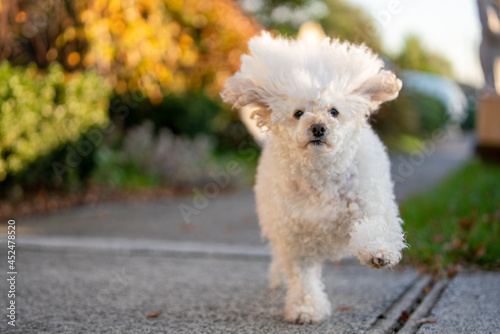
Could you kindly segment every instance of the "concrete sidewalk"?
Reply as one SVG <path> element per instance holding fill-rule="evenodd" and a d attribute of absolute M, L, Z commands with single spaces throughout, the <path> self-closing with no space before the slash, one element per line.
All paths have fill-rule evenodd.
<path fill-rule="evenodd" d="M 108 203 L 66 210 L 50 215 L 16 219 L 17 244 L 16 255 L 17 272 L 16 283 L 17 327 L 8 326 L 6 316 L 8 283 L 4 276 L 8 271 L 6 259 L 0 262 L 0 309 L 4 310 L 0 327 L 0 333 L 391 333 L 500 333 L 500 273 L 478 272 L 464 272 L 452 279 L 434 282 L 427 276 L 420 276 L 411 268 L 398 267 L 394 270 L 375 270 L 360 266 L 355 259 L 348 259 L 339 264 L 327 264 L 324 273 L 325 285 L 332 304 L 332 317 L 323 323 L 307 326 L 291 325 L 283 322 L 284 291 L 270 291 L 267 286 L 268 248 L 260 239 L 253 195 L 248 191 L 222 194 L 212 200 L 186 223 L 179 210 L 180 205 L 192 205 L 192 197 L 162 199 L 146 203 Z M 471 153 L 470 137 L 452 137 L 440 146 L 400 182 L 395 182 L 398 198 L 404 198 L 436 183 L 436 173 L 441 178 L 467 160 Z M 395 156 L 393 167 L 398 172 L 400 157 L 410 161 L 410 156 Z M 2 234 L 0 244 L 3 254 L 7 254 L 6 236 Z"/>
<path fill-rule="evenodd" d="M 327 264 L 323 274 L 327 292 L 332 302 L 332 317 L 325 322 L 309 326 L 297 326 L 282 322 L 284 291 L 272 291 L 267 286 L 267 274 L 268 258 L 260 254 L 252 255 L 242 252 L 229 255 L 213 253 L 209 256 L 192 253 L 128 253 L 125 249 L 108 251 L 103 247 L 99 249 L 60 249 L 48 247 L 37 249 L 20 242 L 16 286 L 17 328 L 8 327 L 6 317 L 0 324 L 0 332 L 5 333 L 390 333 L 500 333 L 499 307 L 500 293 L 500 273 L 481 272 L 460 274 L 454 278 L 433 283 L 428 276 L 419 276 L 412 268 L 399 268 L 393 271 L 368 269 L 350 261 L 340 264 Z M 0 282 L 0 290 L 5 297 L 8 288 L 7 281 L 3 278 Z M 7 300 L 0 298 L 0 309 L 7 310 Z M 2 260 L 1 272 L 6 273 L 7 269 Z M 158 317 L 147 317 L 153 311 Z"/>

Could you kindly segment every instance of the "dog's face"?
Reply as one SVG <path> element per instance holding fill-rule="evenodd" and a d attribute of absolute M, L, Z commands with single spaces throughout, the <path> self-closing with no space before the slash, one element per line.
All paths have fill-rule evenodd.
<path fill-rule="evenodd" d="M 258 126 L 267 128 L 282 140 L 307 154 L 330 153 L 342 149 L 343 143 L 353 138 L 361 127 L 366 125 L 367 116 L 378 108 L 381 103 L 397 97 L 402 83 L 392 73 L 383 69 L 383 62 L 365 46 L 358 46 L 327 39 L 320 42 L 311 42 L 273 38 L 268 33 L 251 40 L 249 44 L 251 53 L 242 57 L 241 70 L 228 80 L 222 95 L 223 99 L 237 108 L 252 105 L 255 109 L 254 116 Z"/>
<path fill-rule="evenodd" d="M 319 96 L 314 99 L 304 99 L 300 97 L 291 97 L 283 99 L 281 103 L 272 104 L 264 108 L 257 109 L 256 116 L 274 135 L 280 137 L 281 141 L 288 143 L 294 148 L 307 155 L 329 153 L 337 151 L 345 140 L 349 140 L 366 121 L 365 117 L 352 112 L 353 106 L 341 96 L 330 92 L 325 92 L 324 96 Z"/>
<path fill-rule="evenodd" d="M 352 113 L 355 106 L 340 95 L 333 92 L 326 91 L 314 99 L 288 98 L 287 102 L 279 106 L 273 105 L 263 110 L 268 118 L 265 124 L 274 135 L 279 137 L 304 154 L 308 155 L 334 152 L 341 148 L 344 141 L 349 140 L 354 136 L 359 128 L 365 124 L 366 118 L 360 113 Z"/>

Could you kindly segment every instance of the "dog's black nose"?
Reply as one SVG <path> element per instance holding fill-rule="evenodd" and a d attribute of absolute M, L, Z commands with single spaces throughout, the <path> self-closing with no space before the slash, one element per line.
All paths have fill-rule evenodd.
<path fill-rule="evenodd" d="M 325 124 L 321 123 L 316 123 L 318 124 L 313 124 L 310 129 L 314 137 L 321 137 L 325 134 L 326 130 L 326 128 Z"/>

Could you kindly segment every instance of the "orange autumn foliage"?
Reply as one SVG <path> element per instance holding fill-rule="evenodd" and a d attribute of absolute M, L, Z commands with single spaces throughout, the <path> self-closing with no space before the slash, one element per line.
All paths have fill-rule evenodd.
<path fill-rule="evenodd" d="M 34 61 L 41 69 L 53 62 L 61 63 L 67 71 L 96 68 L 99 74 L 107 78 L 118 94 L 138 90 L 147 95 L 154 102 L 159 102 L 164 94 L 204 89 L 211 96 L 215 96 L 228 76 L 238 68 L 240 55 L 246 51 L 246 42 L 260 29 L 257 23 L 243 13 L 233 0 L 69 0 L 65 1 L 41 0 L 11 0 L 5 3 L 0 0 L 2 7 L 0 14 L 0 59 L 7 59 L 14 64 L 27 64 Z"/>
<path fill-rule="evenodd" d="M 231 0 L 132 0 L 128 1 L 110 0 L 79 1 L 80 17 L 88 47 L 87 53 L 83 56 L 83 64 L 87 67 L 96 67 L 100 74 L 108 77 L 118 93 L 139 89 L 149 97 L 152 102 L 160 102 L 164 92 L 182 92 L 188 90 L 198 90 L 204 88 L 209 95 L 216 95 L 227 78 L 238 68 L 240 55 L 245 52 L 247 40 L 258 32 L 258 26 L 253 20 L 244 15 Z"/>

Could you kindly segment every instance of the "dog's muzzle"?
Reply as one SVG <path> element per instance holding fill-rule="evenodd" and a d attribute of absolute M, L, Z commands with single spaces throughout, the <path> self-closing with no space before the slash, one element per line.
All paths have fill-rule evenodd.
<path fill-rule="evenodd" d="M 325 143 L 323 139 L 327 133 L 327 129 L 325 124 L 323 123 L 318 123 L 311 125 L 310 130 L 312 134 L 315 139 L 312 140 L 308 143 L 317 146 L 324 145 Z"/>
<path fill-rule="evenodd" d="M 311 131 L 314 137 L 319 138 L 323 137 L 325 134 L 327 130 L 325 124 L 321 123 L 315 123 L 317 124 L 313 124 L 310 128 L 310 132 Z"/>

